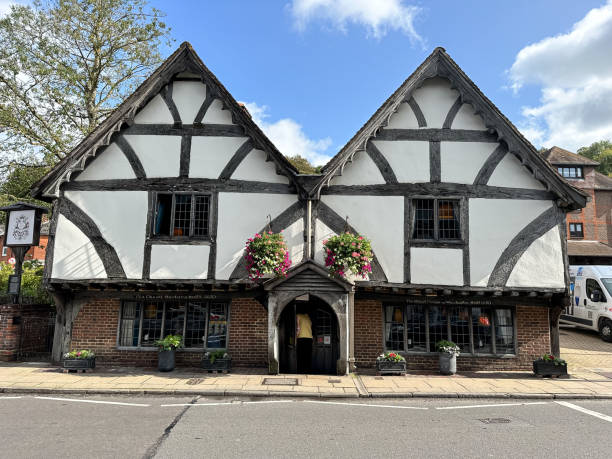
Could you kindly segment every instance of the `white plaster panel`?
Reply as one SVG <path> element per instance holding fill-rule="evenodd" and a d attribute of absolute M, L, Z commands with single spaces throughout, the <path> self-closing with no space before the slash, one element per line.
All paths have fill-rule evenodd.
<path fill-rule="evenodd" d="M 423 86 L 414 91 L 413 96 L 417 102 L 426 120 L 427 128 L 442 128 L 448 112 L 455 102 L 459 95 L 457 91 L 450 88 L 450 82 L 443 78 L 436 77 L 426 80 Z"/>
<path fill-rule="evenodd" d="M 399 105 L 398 109 L 390 118 L 389 123 L 385 128 L 394 129 L 419 129 L 418 121 L 412 109 L 408 103 L 404 102 Z"/>
<path fill-rule="evenodd" d="M 288 184 L 289 180 L 286 176 L 277 174 L 275 164 L 273 161 L 266 162 L 266 154 L 263 150 L 253 149 L 242 161 L 231 176 L 231 179 L 256 181 L 274 183 L 281 183 Z"/>
<path fill-rule="evenodd" d="M 192 137 L 189 176 L 197 178 L 218 178 L 220 174 L 238 149 L 247 139 L 246 137 L 222 137 L 203 136 L 199 137 Z"/>
<path fill-rule="evenodd" d="M 358 151 L 355 155 L 352 163 L 346 165 L 341 176 L 334 177 L 331 182 L 332 185 L 359 185 L 382 184 L 386 183 L 380 171 L 374 162 L 365 151 Z"/>
<path fill-rule="evenodd" d="M 403 282 L 404 272 L 404 198 L 399 196 L 357 196 L 325 195 L 320 199 L 344 219 L 348 214 L 350 226 L 372 241 L 372 248 L 389 282 Z"/>
<path fill-rule="evenodd" d="M 180 160 L 181 136 L 130 135 L 125 135 L 124 137 L 133 149 L 141 162 L 146 174 L 147 178 L 158 177 L 178 177 L 180 170 Z"/>
<path fill-rule="evenodd" d="M 106 272 L 102 261 L 98 255 L 94 246 L 86 235 L 81 232 L 76 226 L 62 215 L 60 215 L 58 220 L 54 245 L 53 250 L 53 261 L 51 277 L 58 279 L 91 279 L 106 278 Z"/>
<path fill-rule="evenodd" d="M 545 189 L 542 183 L 535 179 L 529 170 L 525 168 L 517 157 L 513 154 L 507 153 L 494 170 L 487 184 L 492 186 L 535 189 Z"/>
<path fill-rule="evenodd" d="M 409 183 L 430 182 L 429 150 L 429 142 L 423 141 L 373 141 L 375 145 L 388 161 L 400 183 Z"/>
<path fill-rule="evenodd" d="M 152 245 L 151 252 L 150 279 L 207 279 L 208 265 L 210 249 L 210 245 Z"/>
<path fill-rule="evenodd" d="M 104 239 L 114 248 L 128 278 L 142 278 L 143 256 L 148 207 L 147 192 L 139 191 L 66 191 L 65 196 L 72 201 L 95 222 Z"/>
<path fill-rule="evenodd" d="M 452 286 L 463 285 L 463 251 L 460 249 L 436 248 L 410 248 L 410 282 L 413 284 L 424 284 L 448 286 Z"/>
<path fill-rule="evenodd" d="M 179 112 L 181 120 L 183 124 L 192 124 L 206 96 L 206 87 L 203 83 L 195 81 L 175 81 L 173 83 L 172 98 Z"/>
<path fill-rule="evenodd" d="M 536 287 L 561 288 L 565 287 L 563 257 L 562 253 L 560 236 L 558 227 L 556 226 L 531 244 L 519 259 L 512 272 L 507 282 L 507 286 L 512 287 Z"/>
<path fill-rule="evenodd" d="M 229 279 L 233 270 L 243 255 L 245 241 L 266 226 L 268 214 L 273 219 L 297 201 L 297 195 L 281 194 L 247 193 L 219 193 L 217 241 L 216 279 Z"/>
<path fill-rule="evenodd" d="M 135 124 L 173 124 L 174 120 L 164 100 L 160 95 L 157 95 L 152 98 L 150 102 L 138 112 L 134 119 Z"/>
<path fill-rule="evenodd" d="M 455 117 L 451 126 L 452 129 L 480 130 L 487 130 L 487 129 L 482 118 L 474 113 L 474 110 L 472 105 L 464 103 L 460 108 Z"/>
<path fill-rule="evenodd" d="M 304 259 L 304 219 L 302 217 L 281 232 L 286 243 L 289 251 L 290 258 L 292 262 L 292 267 L 298 264 Z"/>
<path fill-rule="evenodd" d="M 479 198 L 469 200 L 469 233 L 471 282 L 472 286 L 486 286 L 495 264 L 512 239 L 527 225 L 534 219 L 553 205 L 552 201 L 538 200 L 486 199 Z"/>
<path fill-rule="evenodd" d="M 77 177 L 75 181 L 89 180 L 124 179 L 131 179 L 136 178 L 132 168 L 129 162 L 119 147 L 114 143 L 112 143 L 96 156 Z"/>
<path fill-rule="evenodd" d="M 223 102 L 219 99 L 215 99 L 207 110 L 205 115 L 203 119 L 203 123 L 220 124 L 233 124 L 230 110 L 223 109 Z"/>
<path fill-rule="evenodd" d="M 470 142 L 440 142 L 441 171 L 441 182 L 472 184 L 481 168 L 490 155 L 497 147 L 498 143 Z"/>
<path fill-rule="evenodd" d="M 314 257 L 315 262 L 320 264 L 324 266 L 325 262 L 326 254 L 323 247 L 323 241 L 328 239 L 333 236 L 337 234 L 330 228 L 317 218 L 314 225 L 315 234 Z"/>

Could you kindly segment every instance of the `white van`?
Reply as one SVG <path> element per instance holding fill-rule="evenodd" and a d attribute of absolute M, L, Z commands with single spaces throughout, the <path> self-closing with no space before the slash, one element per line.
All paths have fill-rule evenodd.
<path fill-rule="evenodd" d="M 596 266 L 587 265 L 583 266 L 569 266 L 571 303 L 560 317 L 561 322 L 599 331 L 601 338 L 607 342 L 612 342 L 612 266 Z"/>

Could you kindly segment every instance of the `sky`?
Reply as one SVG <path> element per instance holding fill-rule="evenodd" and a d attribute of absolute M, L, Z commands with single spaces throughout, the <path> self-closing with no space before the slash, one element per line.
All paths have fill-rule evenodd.
<path fill-rule="evenodd" d="M 480 88 L 536 147 L 557 145 L 572 151 L 602 139 L 612 139 L 612 0 L 515 0 L 511 1 L 391 0 L 150 0 L 151 4 L 166 13 L 165 21 L 172 29 L 173 47 L 162 51 L 167 56 L 184 41 L 189 41 L 202 59 L 238 101 L 245 103 L 256 121 L 284 155 L 303 155 L 316 165 L 324 164 L 342 147 L 388 97 L 437 46 L 442 46 Z M 0 0 L 0 13 L 6 10 L 9 0 Z"/>

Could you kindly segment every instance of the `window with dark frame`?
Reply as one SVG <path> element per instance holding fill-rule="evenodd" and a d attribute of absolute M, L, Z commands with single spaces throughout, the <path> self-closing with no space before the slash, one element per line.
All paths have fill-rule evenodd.
<path fill-rule="evenodd" d="M 455 342 L 461 349 L 461 354 L 480 355 L 512 355 L 516 353 L 514 310 L 509 308 L 442 306 L 433 306 L 410 304 L 384 304 L 385 328 L 385 350 L 405 352 L 436 353 L 435 344 L 441 340 L 449 340 Z"/>
<path fill-rule="evenodd" d="M 584 237 L 583 230 L 583 224 L 581 223 L 570 222 L 569 224 L 569 228 L 570 238 L 582 238 Z"/>
<path fill-rule="evenodd" d="M 460 203 L 458 200 L 440 199 L 415 199 L 412 201 L 413 215 L 413 222 L 412 238 L 416 240 L 461 240 L 460 215 Z"/>
<path fill-rule="evenodd" d="M 155 341 L 170 334 L 183 336 L 185 348 L 225 349 L 227 345 L 228 307 L 227 303 L 215 301 L 195 301 L 191 300 L 179 301 L 149 300 L 145 301 L 124 301 L 122 305 L 118 343 L 119 347 L 155 347 Z"/>
<path fill-rule="evenodd" d="M 561 175 L 565 178 L 578 179 L 582 179 L 583 177 L 583 168 L 581 167 L 558 167 L 557 169 L 560 175 Z"/>
<path fill-rule="evenodd" d="M 210 236 L 210 215 L 211 195 L 207 194 L 175 193 L 156 193 L 154 220 L 152 231 L 153 237 L 182 238 L 196 238 L 205 239 Z"/>

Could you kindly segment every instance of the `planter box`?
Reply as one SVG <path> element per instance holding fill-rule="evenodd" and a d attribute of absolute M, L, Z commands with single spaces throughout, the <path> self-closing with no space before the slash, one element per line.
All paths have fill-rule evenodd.
<path fill-rule="evenodd" d="M 456 374 L 456 354 L 440 353 L 439 359 L 439 363 L 440 373 L 443 375 L 452 375 Z"/>
<path fill-rule="evenodd" d="M 213 363 L 210 362 L 210 359 L 204 357 L 201 362 L 201 367 L 206 370 L 211 371 L 220 371 L 229 372 L 231 369 L 231 358 L 221 358 L 215 359 Z"/>
<path fill-rule="evenodd" d="M 397 362 L 389 361 L 377 360 L 376 365 L 378 373 L 383 374 L 393 374 L 406 375 L 406 362 L 404 361 Z"/>
<path fill-rule="evenodd" d="M 536 376 L 567 376 L 567 365 L 556 365 L 552 362 L 541 360 L 535 360 L 533 363 L 533 371 Z"/>
<path fill-rule="evenodd" d="M 63 359 L 63 369 L 69 369 L 80 370 L 93 369 L 95 368 L 95 358 L 81 359 Z"/>

